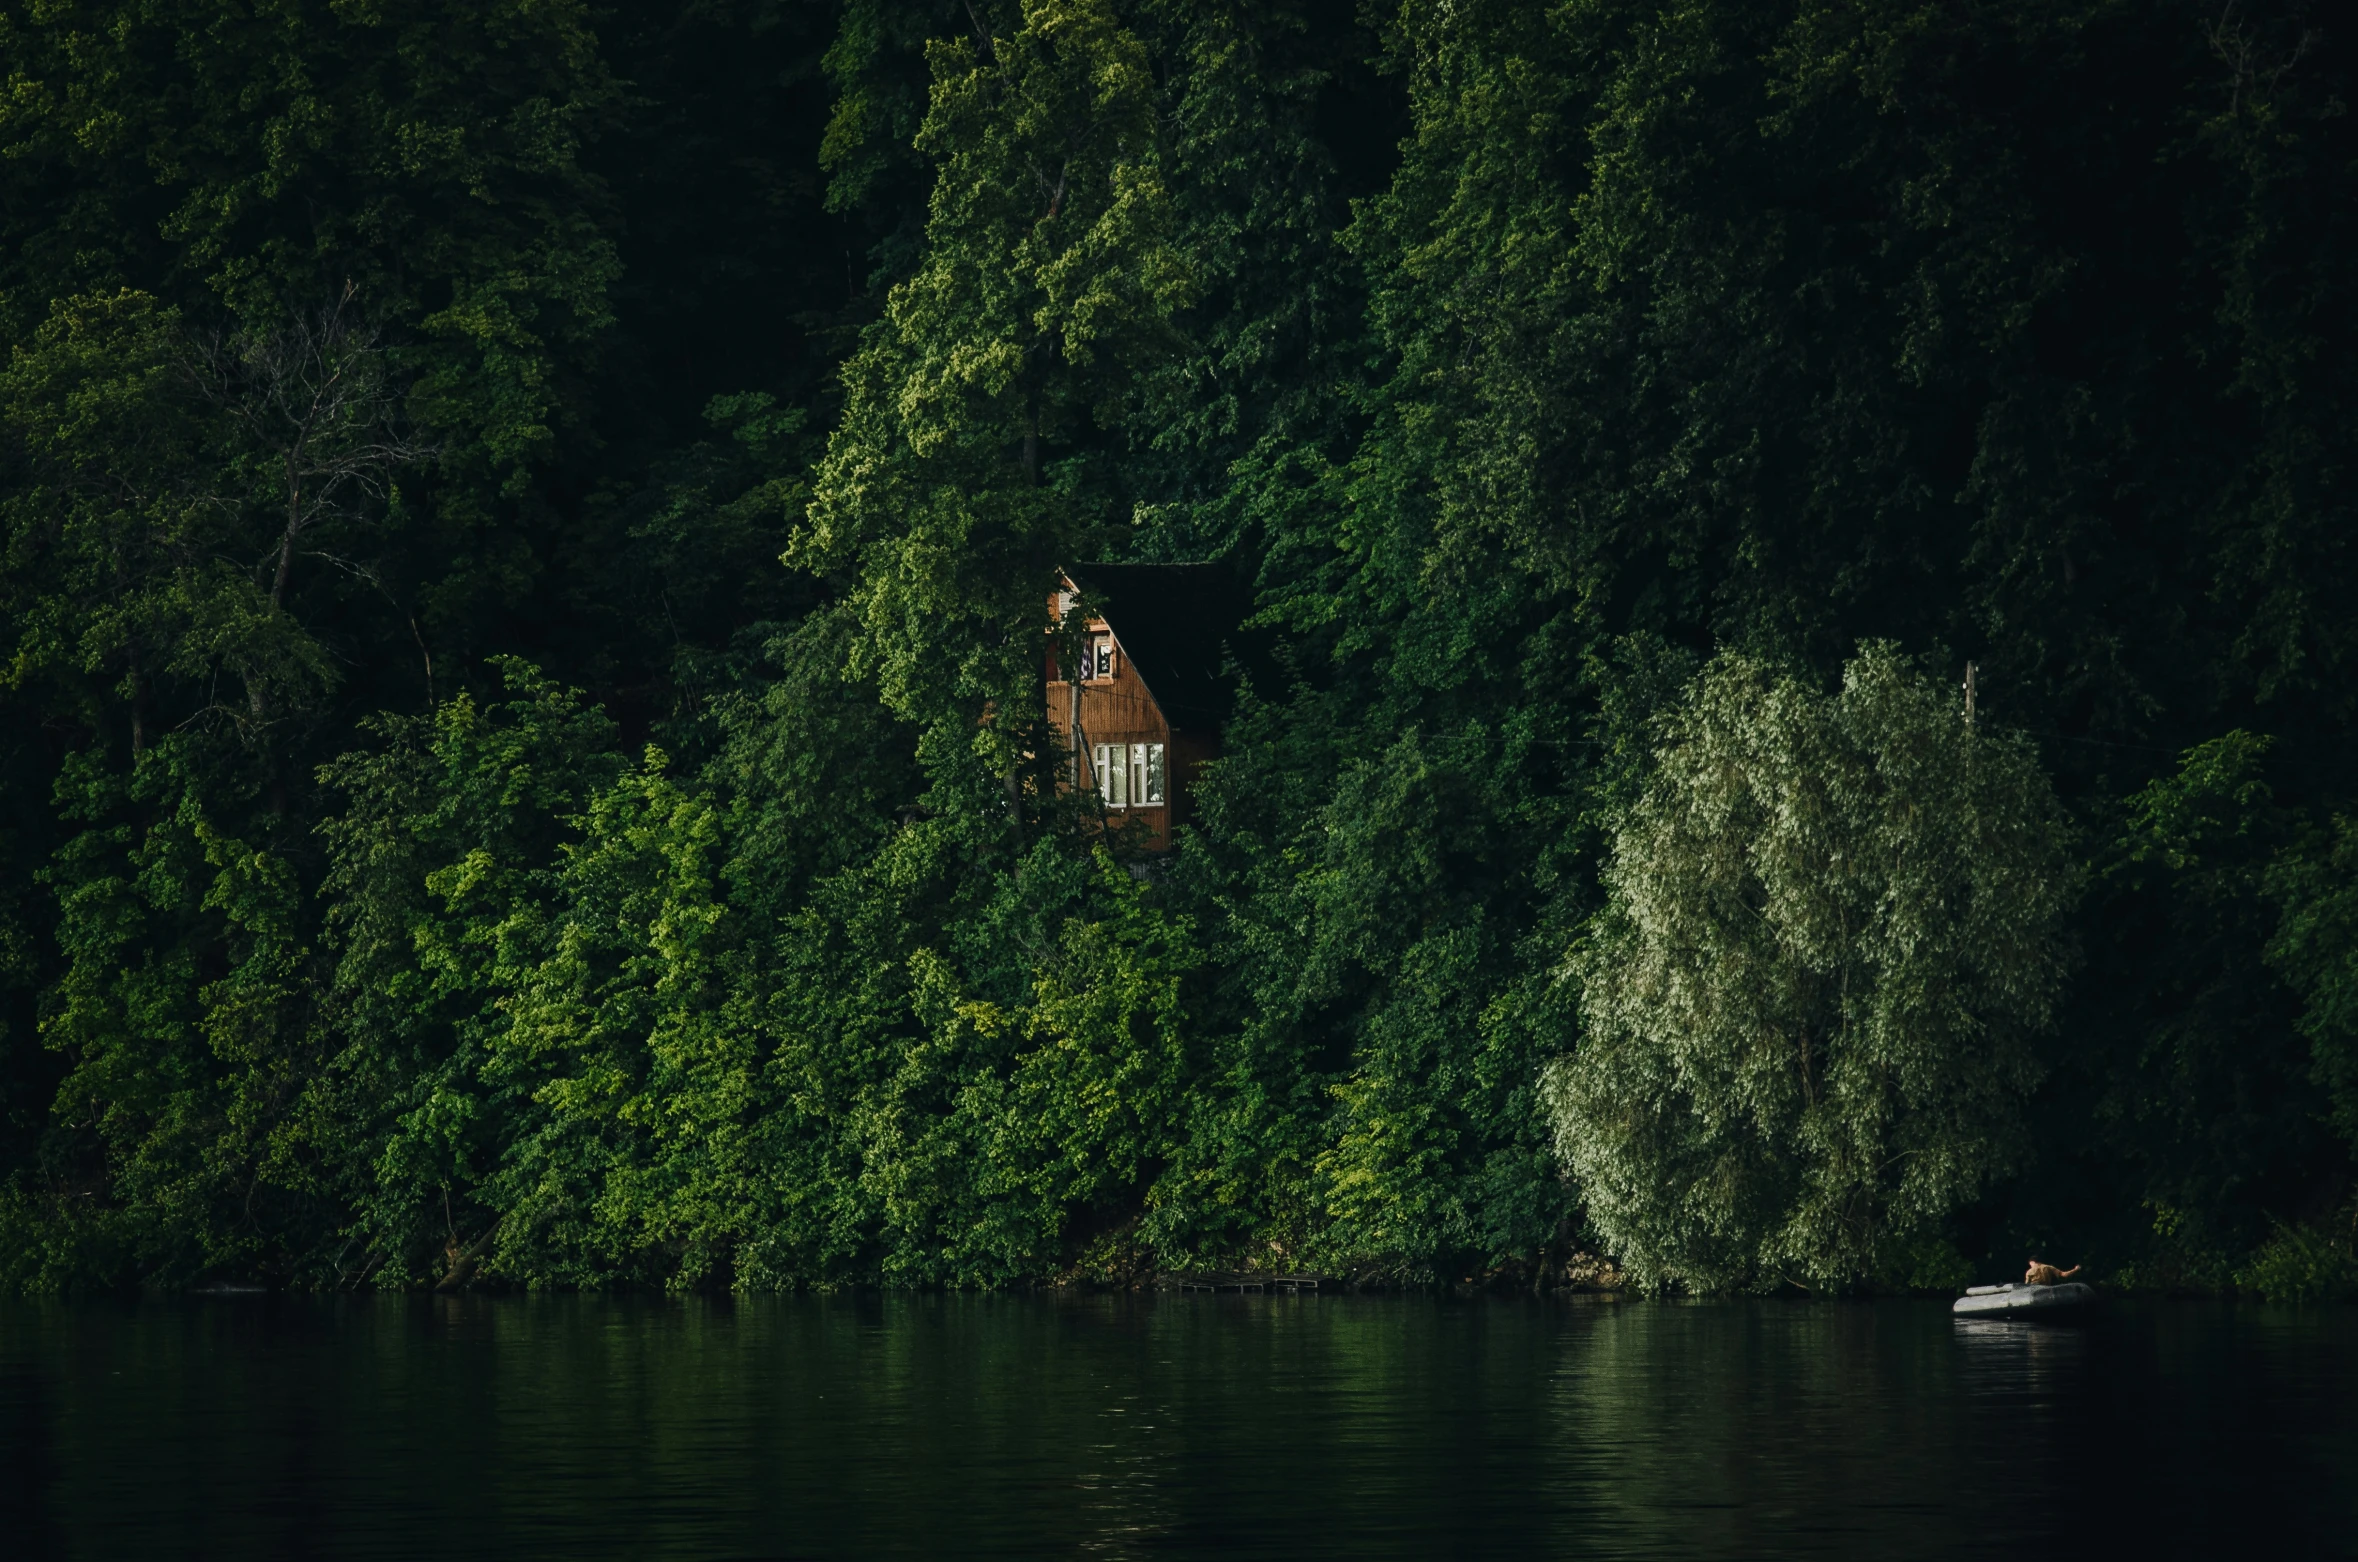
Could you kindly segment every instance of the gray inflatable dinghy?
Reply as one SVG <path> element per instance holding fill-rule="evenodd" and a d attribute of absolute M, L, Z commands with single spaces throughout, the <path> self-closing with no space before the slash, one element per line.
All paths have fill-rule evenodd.
<path fill-rule="evenodd" d="M 2082 1311 L 2096 1300 L 2096 1293 L 2085 1283 L 2067 1282 L 2051 1285 L 2012 1283 L 2002 1285 L 1973 1287 L 1954 1302 L 1952 1310 L 1956 1315 L 2034 1317 L 2061 1316 Z"/>

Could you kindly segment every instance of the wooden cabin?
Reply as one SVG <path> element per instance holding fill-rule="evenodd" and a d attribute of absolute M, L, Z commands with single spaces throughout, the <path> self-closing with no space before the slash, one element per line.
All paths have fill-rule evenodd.
<path fill-rule="evenodd" d="M 1133 822 L 1145 826 L 1140 845 L 1151 851 L 1169 850 L 1177 826 L 1188 821 L 1191 785 L 1203 766 L 1216 756 L 1233 689 L 1222 670 L 1246 610 L 1246 596 L 1227 567 L 1212 564 L 1071 566 L 1048 604 L 1052 623 L 1061 626 L 1078 599 L 1102 610 L 1084 623 L 1076 676 L 1068 678 L 1059 643 L 1052 641 L 1047 658 L 1046 713 L 1072 759 L 1071 784 L 1094 793 L 1110 824 Z"/>

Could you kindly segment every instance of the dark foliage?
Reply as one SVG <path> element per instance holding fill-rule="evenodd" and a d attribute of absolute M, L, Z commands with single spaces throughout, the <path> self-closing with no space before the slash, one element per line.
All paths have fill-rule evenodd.
<path fill-rule="evenodd" d="M 260 1275 L 282 1283 L 1008 1284 L 1191 1264 L 1314 1264 L 1411 1279 L 1544 1279 L 1593 1236 L 1549 1134 L 1540 1081 L 1581 1039 L 1566 959 L 1602 906 L 1605 843 L 1647 781 L 1659 714 L 1722 652 L 1829 687 L 1865 641 L 1976 685 L 1982 721 L 2030 744 L 2069 816 L 2085 878 L 2021 1157 L 1941 1238 L 1977 1261 L 2037 1240 L 2159 1285 L 2343 1272 L 2358 1121 L 2350 459 L 2358 432 L 2352 30 L 2299 0 L 1460 4 L 1351 7 L 1346 0 L 843 0 L 842 4 L 0 3 L 0 1102 L 8 1276 L 45 1288 Z M 1062 791 L 1038 693 L 1042 604 L 1059 563 L 1211 559 L 1250 579 L 1273 654 L 1254 661 L 1193 833 L 1151 874 Z"/>

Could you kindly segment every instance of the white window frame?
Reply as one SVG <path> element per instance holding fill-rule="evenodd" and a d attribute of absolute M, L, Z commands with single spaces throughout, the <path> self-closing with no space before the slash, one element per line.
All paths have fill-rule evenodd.
<path fill-rule="evenodd" d="M 1098 743 L 1091 745 L 1090 764 L 1092 778 L 1102 806 L 1109 810 L 1168 806 L 1167 746 L 1160 743 Z"/>

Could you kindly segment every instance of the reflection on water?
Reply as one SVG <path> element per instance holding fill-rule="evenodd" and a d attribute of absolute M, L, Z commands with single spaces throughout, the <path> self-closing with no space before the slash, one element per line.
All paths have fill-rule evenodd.
<path fill-rule="evenodd" d="M 1959 1317 L 1952 1322 L 1952 1335 L 1958 1345 L 1957 1360 L 1962 1382 L 1980 1394 L 1998 1394 L 2053 1387 L 2069 1388 L 2086 1361 L 2088 1335 L 2085 1323 L 2058 1324 Z"/>
<path fill-rule="evenodd" d="M 0 1308 L 0 1526 L 12 1554 L 745 1556 L 1082 1555 L 1945 1556 L 2017 1548 L 2243 1553 L 2257 1529 L 2278 1555 L 2346 1554 L 2358 1525 L 2358 1312 L 2121 1304 L 2082 1327 L 1953 1320 L 1939 1304 L 1448 1303 L 1376 1298 L 1077 1299 L 867 1298 L 666 1303 L 579 1298 L 208 1299 Z"/>

